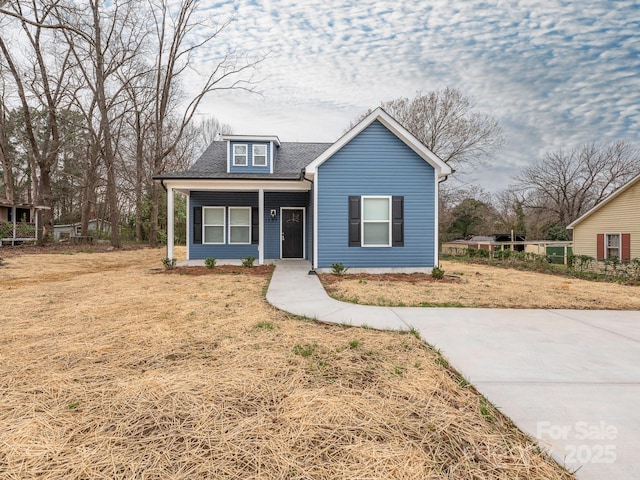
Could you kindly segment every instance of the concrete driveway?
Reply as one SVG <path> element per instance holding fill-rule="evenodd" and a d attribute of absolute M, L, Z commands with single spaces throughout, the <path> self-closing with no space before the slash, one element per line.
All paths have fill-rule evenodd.
<path fill-rule="evenodd" d="M 640 478 L 640 344 L 640 312 L 597 311 L 372 307 L 339 302 L 327 296 L 317 277 L 308 274 L 308 262 L 282 262 L 277 265 L 266 299 L 278 308 L 322 321 L 389 329 L 417 329 L 424 340 L 442 351 L 452 365 L 495 405 L 570 470 L 577 470 L 576 477 L 583 480 Z"/>

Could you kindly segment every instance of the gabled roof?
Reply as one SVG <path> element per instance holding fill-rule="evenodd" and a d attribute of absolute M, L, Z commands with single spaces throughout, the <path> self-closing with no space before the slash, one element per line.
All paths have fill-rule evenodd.
<path fill-rule="evenodd" d="M 581 222 L 599 210 L 613 200 L 626 191 L 638 182 L 640 181 L 640 175 L 638 175 L 612 193 L 604 200 L 592 208 L 580 217 L 567 226 L 566 229 L 573 229 L 575 225 Z"/>
<path fill-rule="evenodd" d="M 241 173 L 227 173 L 227 141 L 214 141 L 199 158 L 189 170 L 185 171 L 168 173 L 154 177 L 160 179 L 260 179 L 283 180 L 296 180 L 300 178 L 302 169 L 330 147 L 331 143 L 311 143 L 283 142 L 278 149 L 273 174 Z"/>
<path fill-rule="evenodd" d="M 346 133 L 306 167 L 306 173 L 311 174 L 315 174 L 318 167 L 342 148 L 376 120 L 380 122 L 423 159 L 435 169 L 439 177 L 443 177 L 452 174 L 451 168 L 435 154 L 425 146 L 412 134 L 379 106 Z"/>

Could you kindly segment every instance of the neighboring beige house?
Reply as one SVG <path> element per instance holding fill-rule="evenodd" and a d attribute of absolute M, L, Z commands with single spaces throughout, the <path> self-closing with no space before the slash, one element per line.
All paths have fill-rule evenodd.
<path fill-rule="evenodd" d="M 587 212 L 568 226 L 567 229 L 573 229 L 574 254 L 591 256 L 599 260 L 605 260 L 616 257 L 623 263 L 628 263 L 631 259 L 640 258 L 640 174 L 618 189 L 603 201 Z"/>

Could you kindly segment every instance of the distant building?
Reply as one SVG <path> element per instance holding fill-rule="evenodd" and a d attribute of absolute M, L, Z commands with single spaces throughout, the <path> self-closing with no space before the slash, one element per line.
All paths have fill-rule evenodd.
<path fill-rule="evenodd" d="M 640 258 L 640 174 L 615 191 L 604 200 L 566 227 L 573 230 L 574 253 L 578 255 L 585 255 L 593 257 L 599 260 L 608 260 L 615 257 L 622 263 L 628 263 L 635 258 Z"/>
<path fill-rule="evenodd" d="M 63 241 L 67 239 L 82 237 L 82 226 L 81 222 L 70 224 L 62 224 L 54 225 L 54 241 Z M 109 234 L 111 230 L 110 222 L 102 219 L 93 219 L 88 221 L 88 230 L 89 236 L 98 232 Z"/>
<path fill-rule="evenodd" d="M 490 235 L 474 235 L 467 239 L 461 239 L 443 243 L 442 246 L 442 253 L 449 254 L 458 254 L 467 249 L 483 249 L 493 251 L 497 249 L 512 249 L 516 251 L 525 251 L 525 244 L 511 244 L 511 242 L 522 242 L 526 241 L 526 235 L 522 234 L 492 234 Z"/>

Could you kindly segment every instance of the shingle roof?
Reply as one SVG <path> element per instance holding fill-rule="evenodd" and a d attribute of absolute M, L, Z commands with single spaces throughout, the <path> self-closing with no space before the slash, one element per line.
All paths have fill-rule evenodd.
<path fill-rule="evenodd" d="M 299 179 L 302 169 L 320 155 L 332 145 L 331 143 L 313 143 L 283 142 L 278 150 L 273 174 L 227 173 L 227 141 L 214 141 L 205 151 L 189 170 L 185 171 L 167 173 L 153 177 L 160 179 L 172 179 L 176 178 L 195 179 L 272 179 L 276 180 L 289 179 Z"/>

